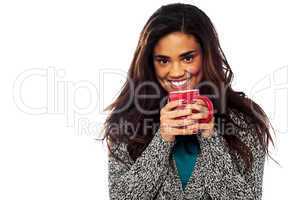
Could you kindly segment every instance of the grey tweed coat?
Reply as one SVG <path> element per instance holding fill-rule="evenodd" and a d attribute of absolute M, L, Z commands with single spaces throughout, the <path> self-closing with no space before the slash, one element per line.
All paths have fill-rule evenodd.
<path fill-rule="evenodd" d="M 216 136 L 209 138 L 203 138 L 200 133 L 197 136 L 200 146 L 200 151 L 193 171 L 185 190 L 183 191 L 178 173 L 176 169 L 175 161 L 169 162 L 169 158 L 174 142 L 165 142 L 161 137 L 159 128 L 149 145 L 135 162 L 130 157 L 126 150 L 126 145 L 124 144 L 118 146 L 113 144 L 112 149 L 126 164 L 119 161 L 112 156 L 109 156 L 108 168 L 109 172 L 108 178 L 109 182 L 109 193 L 110 199 L 117 200 L 126 200 L 130 199 L 137 200 L 164 200 L 174 199 L 179 200 L 198 199 L 207 200 L 211 199 L 226 200 L 257 200 L 261 199 L 265 157 L 265 153 L 260 144 L 255 133 L 255 127 L 248 124 L 240 115 L 230 111 L 230 117 L 247 129 L 239 129 L 235 133 L 250 149 L 254 158 L 251 170 L 245 171 L 243 162 L 241 158 L 238 154 L 230 152 L 222 136 L 216 130 Z M 170 167 L 172 162 L 174 168 Z"/>

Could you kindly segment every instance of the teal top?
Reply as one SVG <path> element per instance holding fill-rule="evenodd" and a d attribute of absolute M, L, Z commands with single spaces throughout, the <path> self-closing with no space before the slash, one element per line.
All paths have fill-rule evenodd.
<path fill-rule="evenodd" d="M 195 164 L 200 148 L 196 137 L 192 136 L 176 136 L 176 141 L 175 148 L 173 154 L 178 172 L 182 185 L 183 190 L 184 190 L 188 182 L 190 177 L 192 174 Z"/>

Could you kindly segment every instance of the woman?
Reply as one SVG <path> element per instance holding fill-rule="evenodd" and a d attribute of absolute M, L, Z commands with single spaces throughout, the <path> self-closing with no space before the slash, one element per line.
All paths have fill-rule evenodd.
<path fill-rule="evenodd" d="M 261 199 L 262 193 L 262 185 L 265 157 L 268 153 L 268 144 L 272 141 L 269 131 L 269 121 L 263 110 L 254 102 L 245 96 L 243 92 L 237 92 L 232 89 L 231 84 L 233 74 L 219 43 L 216 31 L 209 18 L 198 7 L 188 4 L 176 3 L 162 6 L 151 16 L 142 30 L 137 48 L 128 73 L 128 78 L 118 98 L 105 110 L 112 110 L 105 123 L 105 138 L 108 142 L 109 152 L 109 193 L 111 199 Z M 214 107 L 214 116 L 209 123 L 198 123 L 197 119 L 206 118 L 208 111 L 201 100 L 191 104 L 187 104 L 184 110 L 176 109 L 182 102 L 166 100 L 169 92 L 183 89 L 199 89 L 200 94 L 210 98 Z M 182 116 L 189 116 L 185 119 L 178 119 Z M 192 109 L 200 111 L 192 114 Z"/>

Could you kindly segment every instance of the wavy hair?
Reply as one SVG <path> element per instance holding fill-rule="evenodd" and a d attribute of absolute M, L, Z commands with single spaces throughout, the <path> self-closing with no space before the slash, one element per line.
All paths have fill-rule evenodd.
<path fill-rule="evenodd" d="M 179 31 L 194 36 L 200 44 L 203 60 L 203 78 L 201 82 L 209 82 L 214 84 L 220 94 L 219 98 L 211 98 L 215 109 L 214 115 L 216 124 L 220 122 L 220 125 L 226 127 L 225 124 L 231 124 L 238 128 L 243 129 L 241 125 L 236 123 L 230 118 L 228 110 L 231 108 L 240 112 L 247 116 L 248 122 L 254 124 L 256 128 L 256 134 L 264 150 L 268 154 L 268 147 L 270 142 L 273 142 L 269 129 L 270 122 L 267 116 L 261 107 L 245 95 L 245 93 L 236 91 L 230 86 L 233 79 L 233 73 L 229 64 L 220 45 L 217 32 L 208 16 L 196 6 L 182 3 L 175 3 L 162 6 L 152 14 L 143 28 L 127 75 L 127 79 L 124 84 L 118 96 L 105 110 L 111 110 L 104 124 L 104 135 L 103 140 L 107 140 L 108 144 L 118 144 L 122 142 L 127 144 L 127 151 L 132 159 L 136 160 L 146 148 L 152 139 L 160 124 L 160 110 L 166 101 L 167 93 L 156 79 L 153 60 L 153 49 L 160 38 L 170 33 Z M 248 146 L 241 141 L 235 134 L 226 134 L 226 128 L 221 128 L 222 134 L 230 150 L 239 154 L 243 160 L 248 170 L 253 162 L 253 157 Z M 199 87 L 200 93 L 210 95 L 217 92 L 209 85 L 204 84 Z M 148 121 L 152 122 L 150 127 L 144 123 Z M 119 128 L 126 123 L 132 125 L 125 127 Z M 110 153 L 114 154 L 109 146 Z M 145 98 L 141 98 L 143 94 Z"/>

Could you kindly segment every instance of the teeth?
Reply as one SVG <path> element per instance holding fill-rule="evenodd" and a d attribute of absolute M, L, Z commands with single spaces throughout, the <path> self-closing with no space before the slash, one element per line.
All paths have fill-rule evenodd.
<path fill-rule="evenodd" d="M 176 86 L 182 86 L 183 85 L 188 81 L 186 80 L 182 81 L 171 81 L 172 84 Z"/>

